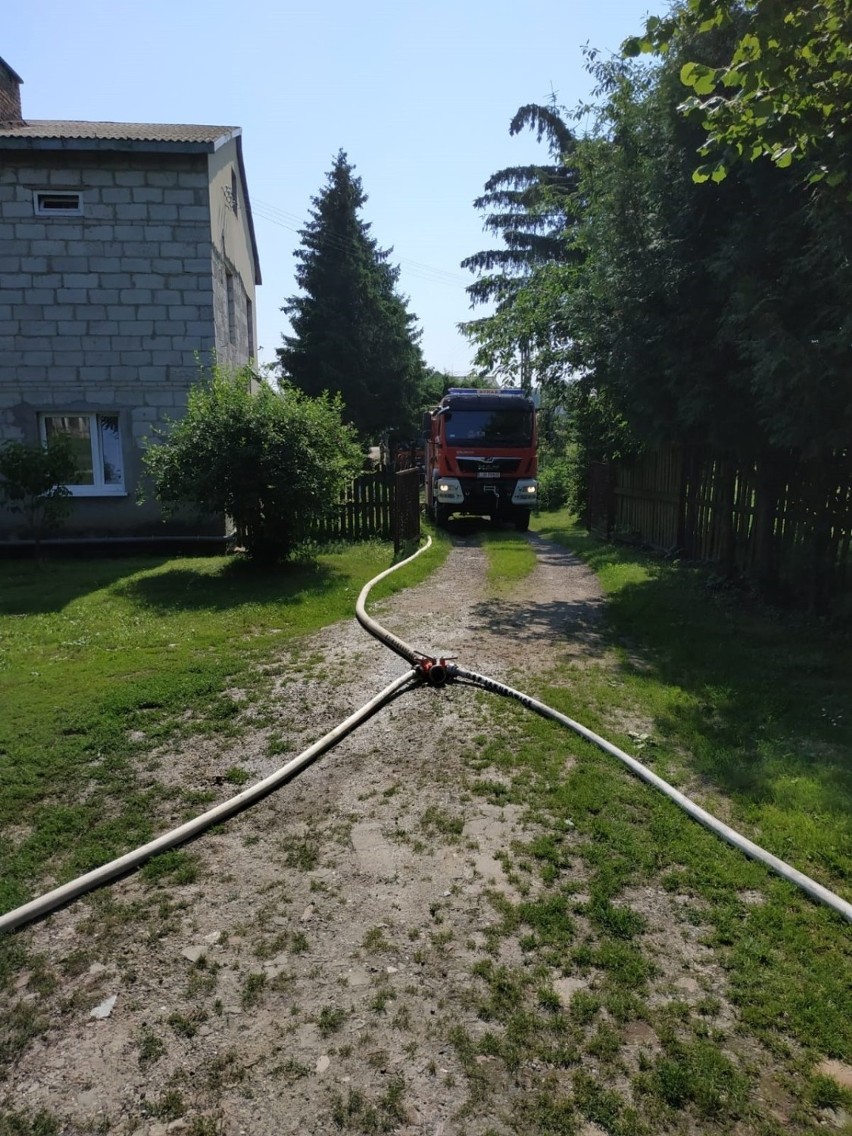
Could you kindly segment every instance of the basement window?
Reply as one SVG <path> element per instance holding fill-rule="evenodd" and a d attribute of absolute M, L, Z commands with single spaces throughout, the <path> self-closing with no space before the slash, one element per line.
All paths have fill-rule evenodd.
<path fill-rule="evenodd" d="M 76 482 L 66 485 L 73 496 L 120 496 L 125 494 L 122 448 L 117 414 L 66 414 L 44 413 L 39 418 L 42 441 L 46 444 L 59 433 L 69 437 L 78 472 Z"/>
<path fill-rule="evenodd" d="M 62 216 L 81 215 L 83 212 L 82 193 L 73 191 L 34 191 L 35 214 L 42 216 L 58 215 Z"/>

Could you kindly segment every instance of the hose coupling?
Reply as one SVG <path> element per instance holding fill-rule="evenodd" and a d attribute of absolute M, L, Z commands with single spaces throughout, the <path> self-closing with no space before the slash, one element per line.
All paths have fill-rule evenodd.
<path fill-rule="evenodd" d="M 421 679 L 436 687 L 443 686 L 451 676 L 450 671 L 455 671 L 455 667 L 448 666 L 446 659 L 423 658 L 417 665 L 416 669 Z"/>

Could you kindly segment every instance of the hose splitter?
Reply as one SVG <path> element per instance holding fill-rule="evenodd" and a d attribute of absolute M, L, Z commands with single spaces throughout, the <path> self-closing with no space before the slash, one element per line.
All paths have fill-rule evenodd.
<path fill-rule="evenodd" d="M 455 665 L 449 662 L 444 658 L 437 659 L 430 657 L 424 657 L 415 665 L 415 669 L 420 679 L 436 687 L 442 686 L 448 681 L 452 681 L 455 677 L 457 669 Z"/>

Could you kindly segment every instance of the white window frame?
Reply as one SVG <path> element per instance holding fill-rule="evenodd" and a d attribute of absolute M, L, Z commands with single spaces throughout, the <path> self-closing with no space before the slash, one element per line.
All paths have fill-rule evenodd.
<path fill-rule="evenodd" d="M 114 411 L 93 412 L 67 411 L 52 409 L 41 411 L 38 416 L 40 438 L 43 444 L 47 445 L 47 419 L 68 417 L 89 419 L 89 438 L 92 454 L 93 484 L 76 484 L 70 483 L 65 486 L 73 497 L 127 497 L 124 462 L 122 461 L 121 482 L 107 483 L 104 474 L 104 466 L 105 462 L 102 443 L 100 422 L 104 418 L 113 418 L 117 420 L 117 427 L 121 444 L 121 424 L 120 415 Z M 122 459 L 124 455 L 122 446 Z"/>
<path fill-rule="evenodd" d="M 83 199 L 81 191 L 51 190 L 33 190 L 34 211 L 37 216 L 57 216 L 62 217 L 83 215 Z M 67 207 L 54 208 L 44 208 L 44 200 L 48 198 L 67 201 Z"/>

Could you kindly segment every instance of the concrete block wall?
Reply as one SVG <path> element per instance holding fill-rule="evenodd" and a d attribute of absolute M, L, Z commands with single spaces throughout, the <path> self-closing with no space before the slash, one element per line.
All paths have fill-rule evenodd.
<path fill-rule="evenodd" d="M 198 360 L 210 362 L 216 343 L 207 164 L 206 155 L 5 151 L 0 174 L 0 439 L 37 440 L 40 411 L 118 412 L 125 461 L 125 498 L 77 498 L 67 534 L 93 534 L 102 526 L 114 533 L 164 532 L 156 504 L 137 505 L 136 497 L 144 438 L 184 409 L 188 388 L 197 376 Z M 82 216 L 36 216 L 33 195 L 37 189 L 80 191 L 83 202 Z M 0 539 L 10 536 L 10 518 L 0 515 Z"/>

